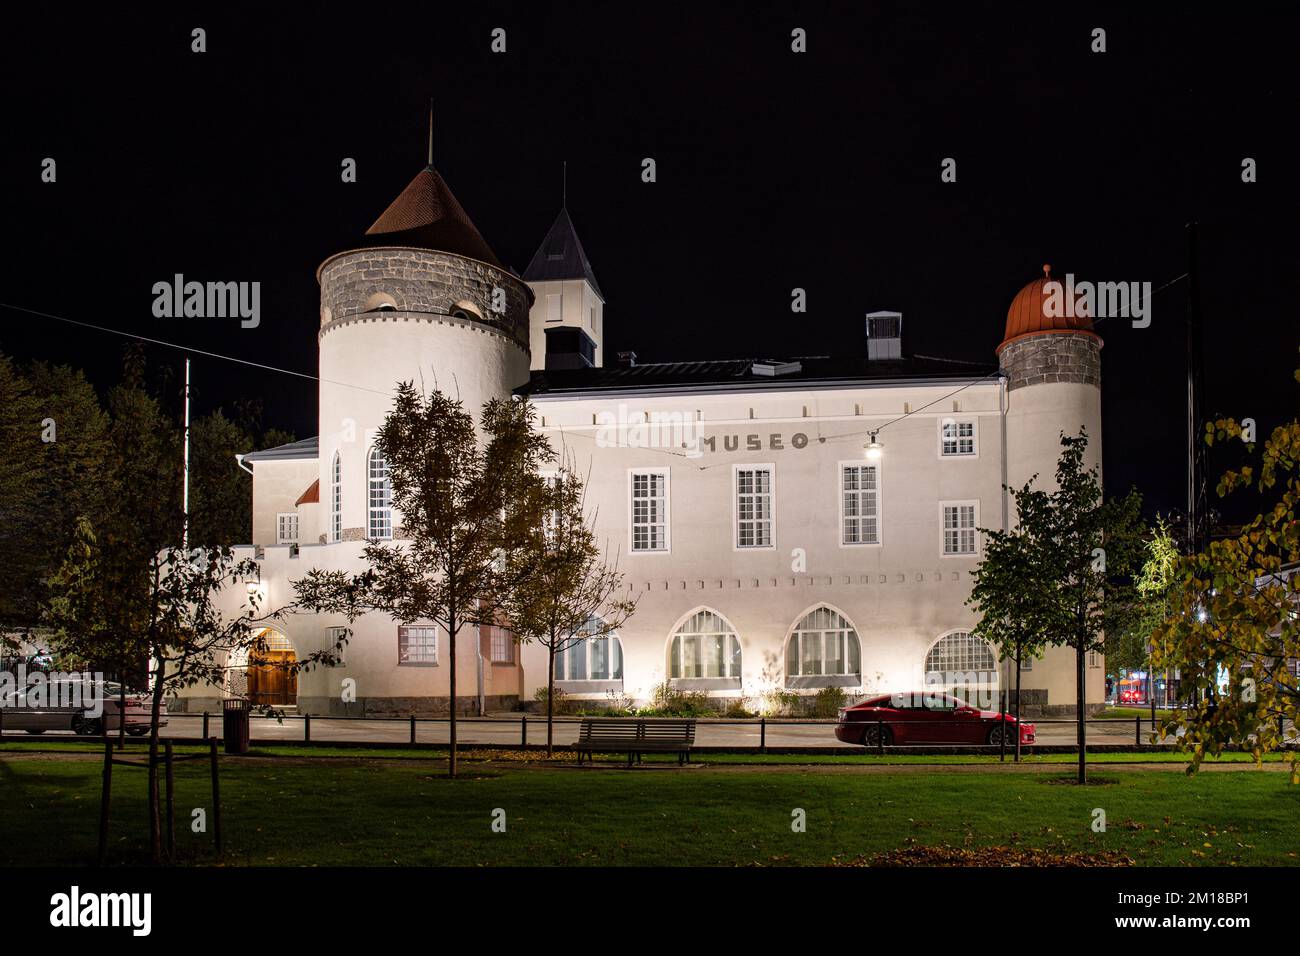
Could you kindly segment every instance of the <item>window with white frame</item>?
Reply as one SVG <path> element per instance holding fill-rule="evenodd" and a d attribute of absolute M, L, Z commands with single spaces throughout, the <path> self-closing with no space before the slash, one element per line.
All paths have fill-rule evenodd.
<path fill-rule="evenodd" d="M 398 627 L 398 665 L 433 666 L 438 664 L 438 627 L 429 625 L 403 625 Z"/>
<path fill-rule="evenodd" d="M 1020 664 L 1020 668 L 1022 672 L 1032 671 L 1033 667 L 1034 657 L 1027 655 L 1022 657 Z"/>
<path fill-rule="evenodd" d="M 638 471 L 631 474 L 631 550 L 636 552 L 668 551 L 668 471 Z"/>
<path fill-rule="evenodd" d="M 842 544 L 847 545 L 876 544 L 880 543 L 880 530 L 879 469 L 878 465 L 849 463 L 841 466 Z"/>
<path fill-rule="evenodd" d="M 570 643 L 557 653 L 555 659 L 555 679 L 561 681 L 623 681 L 623 656 L 620 639 L 615 633 L 596 636 L 583 636 Z M 592 620 L 584 630 L 590 634 L 599 629 L 598 621 Z"/>
<path fill-rule="evenodd" d="M 786 651 L 786 677 L 833 676 L 859 676 L 861 672 L 861 658 L 860 643 L 855 630 L 843 616 L 831 608 L 822 606 L 810 612 L 797 624 L 788 641 Z"/>
<path fill-rule="evenodd" d="M 1095 650 L 1089 651 L 1088 659 L 1089 667 L 1094 668 L 1100 667 L 1101 663 L 1101 658 L 1099 652 Z"/>
<path fill-rule="evenodd" d="M 735 631 L 721 616 L 712 610 L 703 609 L 693 614 L 674 633 L 669 646 L 669 677 L 675 679 L 718 678 L 732 678 L 739 680 L 741 676 L 741 648 Z"/>
<path fill-rule="evenodd" d="M 941 421 L 941 453 L 943 457 L 970 456 L 976 454 L 976 428 L 974 420 L 958 421 L 947 419 Z"/>
<path fill-rule="evenodd" d="M 495 625 L 491 625 L 486 628 L 488 632 L 489 658 L 492 664 L 513 664 L 515 660 L 514 653 L 515 642 L 512 632 L 507 628 Z"/>
<path fill-rule="evenodd" d="M 391 500 L 392 496 L 391 487 L 386 461 L 377 449 L 371 448 L 367 458 L 368 488 L 368 537 L 372 539 L 390 539 L 392 535 Z"/>
<path fill-rule="evenodd" d="M 333 458 L 331 476 L 331 517 L 330 536 L 331 540 L 336 542 L 341 540 L 342 532 L 341 501 L 341 457 L 337 451 Z"/>
<path fill-rule="evenodd" d="M 958 681 L 957 675 L 964 675 L 959 683 L 996 684 L 998 679 L 996 655 L 989 644 L 981 638 L 967 632 L 956 632 L 942 637 L 928 652 L 925 661 L 926 684 L 945 685 Z"/>
<path fill-rule="evenodd" d="M 773 466 L 736 466 L 735 473 L 736 512 L 736 546 L 740 548 L 767 548 L 773 546 Z"/>
<path fill-rule="evenodd" d="M 975 554 L 977 550 L 977 505 L 973 502 L 956 502 L 942 504 L 943 538 L 943 555 L 962 555 Z"/>
<path fill-rule="evenodd" d="M 299 516 L 295 513 L 278 513 L 277 518 L 277 543 L 282 544 L 298 543 L 299 535 Z"/>
<path fill-rule="evenodd" d="M 559 323 L 562 319 L 562 298 L 560 294 L 546 294 L 546 323 Z"/>

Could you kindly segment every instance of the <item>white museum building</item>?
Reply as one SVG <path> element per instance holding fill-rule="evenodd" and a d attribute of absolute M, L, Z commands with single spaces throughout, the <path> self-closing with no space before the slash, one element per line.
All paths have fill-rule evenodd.
<path fill-rule="evenodd" d="M 1087 317 L 1051 317 L 1044 310 L 1045 273 L 1023 287 L 1010 304 L 1002 342 L 987 367 L 904 354 L 900 313 L 867 313 L 858 355 L 637 364 L 634 353 L 605 354 L 604 295 L 564 208 L 521 277 L 502 265 L 436 171 L 427 166 L 355 244 L 320 264 L 319 437 L 242 456 L 239 465 L 252 473 L 253 541 L 266 607 L 290 603 L 292 583 L 312 567 L 360 572 L 366 540 L 401 538 L 400 517 L 392 512 L 385 464 L 371 445 L 400 379 L 456 393 L 475 414 L 489 397 L 527 396 L 554 448 L 586 475 L 598 538 L 616 558 L 638 608 L 615 637 L 586 641 L 560 658 L 555 678 L 569 697 L 646 701 L 663 681 L 715 697 L 757 700 L 775 692 L 809 695 L 833 686 L 851 696 L 920 689 L 932 674 L 972 673 L 986 691 L 1007 687 L 1007 668 L 970 631 L 977 618 L 966 603 L 982 547 L 980 528 L 1003 528 L 1012 517 L 1003 487 L 1053 474 L 1061 435 L 1087 428 L 1090 464 L 1101 465 L 1100 340 Z M 228 687 L 193 687 L 174 703 L 178 710 L 217 709 L 219 698 L 256 688 L 261 700 L 317 714 L 446 713 L 448 688 L 445 636 L 428 623 L 405 625 L 373 613 L 355 621 L 343 665 L 276 682 L 254 662 L 230 661 Z M 468 713 L 511 709 L 547 684 L 545 649 L 515 643 L 508 630 L 484 627 L 458 639 L 458 709 Z M 1074 651 L 1054 648 L 1022 674 L 1027 713 L 1062 714 L 1074 711 Z M 287 660 L 327 646 L 345 620 L 301 613 L 276 624 L 272 650 Z M 1086 671 L 1089 707 L 1102 704 L 1104 661 L 1093 654 Z M 357 699 L 344 701 L 341 689 L 349 678 Z M 1001 319 L 989 317 L 990 344 Z"/>

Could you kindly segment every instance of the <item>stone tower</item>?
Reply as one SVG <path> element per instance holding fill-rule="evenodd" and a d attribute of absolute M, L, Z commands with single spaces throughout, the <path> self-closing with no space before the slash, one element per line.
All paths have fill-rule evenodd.
<path fill-rule="evenodd" d="M 397 381 L 407 380 L 460 398 L 476 420 L 486 399 L 506 397 L 529 379 L 529 313 L 534 296 L 526 284 L 502 265 L 432 164 L 418 173 L 353 248 L 328 257 L 316 271 L 321 290 L 319 346 L 320 481 L 322 525 L 326 542 L 359 541 L 367 537 L 368 484 L 373 436 L 389 410 Z"/>
<path fill-rule="evenodd" d="M 1038 473 L 1042 488 L 1053 488 L 1056 464 L 1061 450 L 1059 434 L 1074 435 L 1084 427 L 1089 440 L 1085 462 L 1100 469 L 1102 456 L 1100 369 L 1101 341 L 1081 303 L 1072 315 L 1049 316 L 1047 306 L 1051 266 L 1044 266 L 1044 275 L 1021 288 L 1008 311 L 1004 340 L 997 350 L 1002 371 L 1008 380 L 1007 439 L 1008 484 L 1015 489 Z"/>

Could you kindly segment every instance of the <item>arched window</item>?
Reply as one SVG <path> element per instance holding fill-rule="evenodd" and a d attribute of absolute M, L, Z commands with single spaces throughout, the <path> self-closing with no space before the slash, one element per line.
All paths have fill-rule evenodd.
<path fill-rule="evenodd" d="M 368 538 L 383 540 L 392 538 L 391 499 L 391 487 L 386 460 L 377 450 L 372 448 L 367 457 L 368 487 Z"/>
<path fill-rule="evenodd" d="M 855 629 L 845 617 L 830 607 L 822 606 L 814 609 L 804 616 L 791 633 L 786 650 L 786 687 L 810 687 L 855 686 L 861 682 L 861 655 L 859 639 Z"/>
<path fill-rule="evenodd" d="M 336 450 L 332 461 L 330 503 L 331 511 L 330 540 L 336 542 L 341 540 L 342 530 L 341 499 L 341 462 L 339 454 Z"/>
<path fill-rule="evenodd" d="M 451 317 L 463 320 L 471 320 L 482 321 L 483 317 L 477 307 L 468 301 L 462 300 L 451 307 L 450 312 Z"/>
<path fill-rule="evenodd" d="M 702 609 L 695 612 L 680 625 L 672 636 L 669 649 L 668 674 L 673 680 L 718 679 L 737 684 L 741 678 L 741 650 L 738 637 L 731 625 L 718 613 L 709 609 Z"/>
<path fill-rule="evenodd" d="M 616 633 L 599 636 L 585 636 L 556 653 L 555 661 L 555 680 L 562 682 L 595 681 L 610 681 L 623 682 L 623 655 L 620 640 Z M 589 635 L 601 629 L 601 623 L 594 617 L 583 630 Z"/>
<path fill-rule="evenodd" d="M 967 632 L 959 631 L 944 636 L 935 643 L 926 655 L 925 664 L 926 683 L 944 686 L 959 684 L 997 684 L 998 679 L 996 655 L 987 642 Z"/>
<path fill-rule="evenodd" d="M 383 293 L 375 293 L 369 297 L 364 306 L 362 312 L 397 311 L 397 306 L 394 300 L 390 295 Z"/>

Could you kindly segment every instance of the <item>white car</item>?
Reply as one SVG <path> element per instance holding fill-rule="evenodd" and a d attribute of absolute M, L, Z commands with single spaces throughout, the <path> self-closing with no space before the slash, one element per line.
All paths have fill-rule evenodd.
<path fill-rule="evenodd" d="M 0 702 L 0 722 L 5 730 L 24 730 L 30 734 L 39 735 L 49 730 L 72 731 L 80 735 L 95 735 L 118 730 L 119 723 L 121 684 L 105 681 L 102 686 L 102 712 L 97 714 L 85 705 L 86 696 L 79 693 L 81 681 L 53 681 L 36 694 L 33 688 L 12 692 Z M 128 693 L 125 702 L 126 734 L 140 736 L 149 733 L 151 702 L 148 695 Z M 167 724 L 166 706 L 164 702 L 160 715 L 160 727 Z"/>

